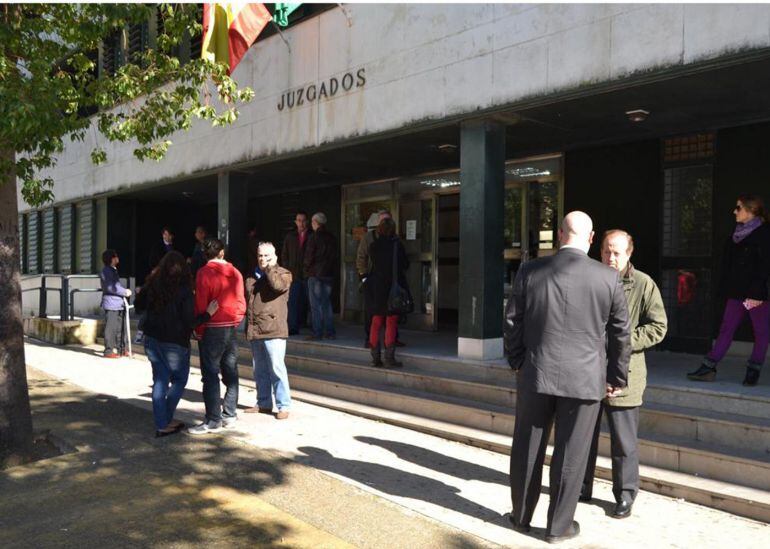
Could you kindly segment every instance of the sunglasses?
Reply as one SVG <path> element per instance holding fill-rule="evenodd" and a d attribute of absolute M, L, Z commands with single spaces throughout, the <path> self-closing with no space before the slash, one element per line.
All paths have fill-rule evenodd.
<path fill-rule="evenodd" d="M 742 205 L 736 205 L 734 209 L 733 208 L 733 212 L 740 211 L 744 209 Z"/>

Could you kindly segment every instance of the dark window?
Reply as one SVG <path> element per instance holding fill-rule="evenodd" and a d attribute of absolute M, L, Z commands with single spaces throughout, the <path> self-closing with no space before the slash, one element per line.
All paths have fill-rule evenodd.
<path fill-rule="evenodd" d="M 689 166 L 664 169 L 663 226 L 663 256 L 695 256 L 706 257 L 711 255 L 712 247 L 712 212 L 713 170 L 711 165 Z"/>
<path fill-rule="evenodd" d="M 103 41 L 102 48 L 102 70 L 105 75 L 114 75 L 116 71 L 123 63 L 123 50 L 121 46 L 122 31 L 115 31 Z"/>
<path fill-rule="evenodd" d="M 202 37 L 202 32 L 198 34 L 190 37 L 190 59 L 197 59 L 201 57 L 203 36 Z M 203 20 L 203 4 L 197 4 L 197 21 L 202 24 Z"/>
<path fill-rule="evenodd" d="M 143 23 L 130 26 L 128 32 L 128 51 L 127 53 L 129 62 L 135 64 L 141 64 L 140 56 L 149 46 L 149 26 L 148 22 L 143 22 Z"/>
<path fill-rule="evenodd" d="M 94 233 L 93 229 L 94 221 L 94 203 L 89 200 L 77 204 L 76 209 L 76 251 L 77 255 L 76 268 L 76 272 L 80 273 L 91 274 L 94 270 L 93 252 L 94 244 Z"/>
<path fill-rule="evenodd" d="M 74 220 L 73 207 L 70 203 L 59 208 L 58 215 L 58 257 L 59 273 L 70 274 L 73 272 L 74 241 L 73 226 Z"/>
<path fill-rule="evenodd" d="M 714 134 L 702 133 L 693 135 L 668 138 L 662 142 L 663 179 L 661 262 L 661 291 L 669 321 L 669 326 L 665 346 L 671 350 L 700 353 L 708 349 L 711 337 L 713 286 L 712 260 L 713 238 L 713 166 L 710 160 L 715 154 Z"/>
<path fill-rule="evenodd" d="M 26 241 L 27 230 L 26 225 L 26 216 L 23 214 L 19 214 L 18 219 L 18 233 L 19 245 L 20 267 L 20 271 L 23 275 L 27 272 Z"/>
<path fill-rule="evenodd" d="M 44 273 L 53 273 L 57 272 L 56 249 L 56 211 L 52 208 L 48 208 L 42 212 L 42 264 Z"/>
<path fill-rule="evenodd" d="M 27 214 L 27 259 L 28 273 L 33 274 L 40 274 L 40 249 L 39 212 L 34 211 Z"/>

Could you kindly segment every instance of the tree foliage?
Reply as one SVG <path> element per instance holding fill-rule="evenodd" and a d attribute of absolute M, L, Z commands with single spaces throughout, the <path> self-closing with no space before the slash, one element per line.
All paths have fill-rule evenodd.
<path fill-rule="evenodd" d="M 195 4 L 63 4 L 2 4 L 0 11 L 0 148 L 15 151 L 15 161 L 0 163 L 0 174 L 12 169 L 21 184 L 22 195 L 28 204 L 36 206 L 52 200 L 53 180 L 39 177 L 41 170 L 52 167 L 68 140 L 84 140 L 90 132 L 99 132 L 111 141 L 125 142 L 135 140 L 134 154 L 139 159 L 161 160 L 171 144 L 169 137 L 177 131 L 189 129 L 196 119 L 208 120 L 214 125 L 227 125 L 237 118 L 237 105 L 253 98 L 253 92 L 249 88 L 240 89 L 228 75 L 226 66 L 202 59 L 181 63 L 177 52 L 183 37 L 202 33 Z M 95 53 L 103 41 L 154 16 L 159 13 L 158 35 L 153 46 L 130 58 L 112 74 L 98 74 Z M 99 163 L 106 160 L 106 151 L 96 146 L 91 155 L 92 162 Z"/>

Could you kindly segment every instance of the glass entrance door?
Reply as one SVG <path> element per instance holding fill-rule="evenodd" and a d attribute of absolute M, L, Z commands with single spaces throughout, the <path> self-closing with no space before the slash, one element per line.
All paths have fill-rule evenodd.
<path fill-rule="evenodd" d="M 342 315 L 343 319 L 355 322 L 363 322 L 363 296 L 356 265 L 356 256 L 359 244 L 365 236 L 368 229 L 367 225 L 371 218 L 376 218 L 379 210 L 387 210 L 394 212 L 395 203 L 392 190 L 393 186 L 392 182 L 384 182 L 365 185 L 352 186 L 345 189 L 342 207 L 343 211 L 342 244 Z"/>
<path fill-rule="evenodd" d="M 436 199 L 432 194 L 408 195 L 400 197 L 398 204 L 398 232 L 403 242 L 409 263 L 407 279 L 414 300 L 415 312 L 406 316 L 406 327 L 415 329 L 434 330 L 436 323 L 436 309 L 435 298 L 436 294 L 435 235 Z"/>

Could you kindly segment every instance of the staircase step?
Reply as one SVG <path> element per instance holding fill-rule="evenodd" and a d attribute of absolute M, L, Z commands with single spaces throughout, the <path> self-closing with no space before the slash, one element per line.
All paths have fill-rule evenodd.
<path fill-rule="evenodd" d="M 514 419 L 512 409 L 487 404 L 486 410 L 479 407 L 480 403 L 455 397 L 432 395 L 419 390 L 399 388 L 396 393 L 392 386 L 362 383 L 357 385 L 348 379 L 341 380 L 333 377 L 290 372 L 293 398 L 417 430 L 498 452 L 509 453 Z M 641 438 L 639 445 L 643 489 L 701 504 L 759 520 L 770 521 L 770 466 L 766 457 L 698 442 L 683 445 L 674 437 L 658 436 L 654 440 Z M 611 479 L 611 467 L 608 458 L 602 458 L 609 454 L 609 436 L 603 432 L 600 438 L 597 476 Z M 239 375 L 251 381 L 251 356 L 247 347 L 242 344 L 239 353 Z M 193 345 L 192 365 L 199 366 L 198 356 Z M 419 375 L 413 372 L 385 371 L 389 375 L 400 373 Z M 487 428 L 464 425 L 473 421 Z M 140 344 L 134 351 L 144 353 Z"/>
<path fill-rule="evenodd" d="M 676 498 L 765 522 L 770 522 L 770 492 L 699 477 L 647 465 L 640 465 L 640 488 L 644 490 Z M 415 430 L 443 438 L 509 455 L 511 442 L 510 437 L 405 413 L 302 391 L 293 390 L 293 398 L 301 401 Z M 597 458 L 596 477 L 611 480 L 611 463 L 608 457 Z M 549 445 L 545 462 L 549 464 L 553 448 Z"/>
<path fill-rule="evenodd" d="M 508 413 L 515 408 L 516 394 L 514 378 L 510 373 L 508 383 L 493 385 L 475 382 L 444 375 L 429 374 L 407 367 L 398 370 L 380 369 L 323 358 L 300 357 L 292 355 L 286 358 L 287 364 L 292 372 L 317 376 L 333 376 L 339 379 L 370 383 L 407 390 L 414 390 L 444 397 L 454 397 L 477 402 L 477 407 L 502 406 Z M 725 414 L 720 411 L 709 411 L 655 403 L 647 403 L 640 409 L 640 434 L 668 436 L 690 441 L 708 443 L 733 448 L 737 451 L 749 450 L 762 454 L 770 455 L 770 419 Z"/>
<path fill-rule="evenodd" d="M 670 353 L 648 353 L 648 369 L 650 373 L 645 394 L 645 403 L 667 404 L 700 410 L 718 410 L 728 415 L 748 416 L 762 419 L 770 417 L 770 396 L 749 388 L 731 383 L 696 383 L 688 381 L 684 376 L 656 376 L 652 374 L 657 362 L 669 364 L 673 359 Z M 477 361 L 452 357 L 432 357 L 413 352 L 407 347 L 398 351 L 399 360 L 403 362 L 406 369 L 439 376 L 491 385 L 511 386 L 514 379 L 505 360 L 487 361 Z M 368 364 L 370 357 L 369 349 L 324 341 L 304 341 L 290 338 L 287 348 L 287 356 L 293 359 L 310 358 L 362 365 Z"/>
<path fill-rule="evenodd" d="M 367 404 L 375 407 L 397 411 L 511 437 L 515 420 L 513 410 L 494 406 L 482 407 L 476 402 L 403 389 L 325 376 L 302 374 L 290 374 L 290 382 L 293 388 L 338 399 Z M 683 440 L 678 437 L 640 432 L 639 446 L 640 462 L 654 466 L 766 490 L 770 490 L 770 466 L 765 455 L 755 452 L 743 451 L 698 441 Z M 609 455 L 609 434 L 602 431 L 598 451 L 603 455 Z"/>

